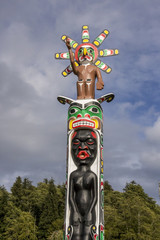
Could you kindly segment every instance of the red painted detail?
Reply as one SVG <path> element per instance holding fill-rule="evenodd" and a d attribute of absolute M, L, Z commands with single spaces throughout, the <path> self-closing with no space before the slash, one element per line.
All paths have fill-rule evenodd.
<path fill-rule="evenodd" d="M 101 186 L 104 186 L 104 184 L 105 183 L 101 182 Z"/>
<path fill-rule="evenodd" d="M 112 56 L 114 53 L 114 51 L 112 49 L 111 52 Z"/>
<path fill-rule="evenodd" d="M 102 33 L 101 36 L 103 36 L 105 39 L 106 35 L 107 34 Z"/>
<path fill-rule="evenodd" d="M 93 132 L 91 132 L 92 136 L 96 139 L 97 137 L 95 133 Z"/>
<path fill-rule="evenodd" d="M 83 30 L 83 33 L 88 33 L 88 30 Z"/>
<path fill-rule="evenodd" d="M 90 115 L 89 114 L 85 114 L 85 117 L 90 118 Z"/>
<path fill-rule="evenodd" d="M 88 149 L 88 146 L 85 146 L 83 149 Z M 80 146 L 77 148 L 81 149 L 83 148 Z"/>
<path fill-rule="evenodd" d="M 109 66 L 105 65 L 101 67 L 102 70 L 106 70 L 108 67 Z"/>
<path fill-rule="evenodd" d="M 79 114 L 78 113 L 77 118 L 81 118 L 82 116 L 83 115 Z"/>
<path fill-rule="evenodd" d="M 89 156 L 89 155 L 85 150 L 84 152 L 83 150 L 79 152 L 77 156 L 79 158 L 83 160 L 84 159 L 88 158 Z"/>
<path fill-rule="evenodd" d="M 104 229 L 102 225 L 100 227 L 100 231 L 104 231 L 102 230 Z"/>
<path fill-rule="evenodd" d="M 76 136 L 77 132 L 75 131 L 72 136 L 72 139 Z"/>
<path fill-rule="evenodd" d="M 94 240 L 96 240 L 98 235 L 96 234 L 94 234 Z"/>
<path fill-rule="evenodd" d="M 72 69 L 71 71 L 69 68 L 66 68 L 66 72 L 69 73 L 71 73 Z"/>
<path fill-rule="evenodd" d="M 91 145 L 95 143 L 93 142 L 87 142 L 87 144 Z"/>

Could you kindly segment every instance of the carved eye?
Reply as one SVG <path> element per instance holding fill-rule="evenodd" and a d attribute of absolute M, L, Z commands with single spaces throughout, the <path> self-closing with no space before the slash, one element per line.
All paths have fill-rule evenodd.
<path fill-rule="evenodd" d="M 93 107 L 88 111 L 91 111 L 93 113 L 99 113 L 99 109 L 95 107 Z"/>
<path fill-rule="evenodd" d="M 93 52 L 93 50 L 92 49 L 88 49 L 87 51 L 92 54 Z"/>
<path fill-rule="evenodd" d="M 84 52 L 83 51 L 80 47 L 79 52 L 80 53 Z"/>
<path fill-rule="evenodd" d="M 86 143 L 90 145 L 94 144 L 94 143 L 93 139 L 89 138 L 89 140 L 88 138 L 86 142 L 88 142 Z"/>
<path fill-rule="evenodd" d="M 79 139 L 74 139 L 73 143 L 74 145 L 78 145 L 80 143 Z"/>
<path fill-rule="evenodd" d="M 74 108 L 73 107 L 70 111 L 70 114 L 73 114 L 77 112 L 78 110 Z"/>

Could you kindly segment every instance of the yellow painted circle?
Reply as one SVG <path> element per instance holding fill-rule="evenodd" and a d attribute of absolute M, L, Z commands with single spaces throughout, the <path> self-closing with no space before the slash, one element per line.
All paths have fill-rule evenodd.
<path fill-rule="evenodd" d="M 76 48 L 78 44 L 79 43 L 74 43 L 73 46 L 73 48 Z"/>
<path fill-rule="evenodd" d="M 99 59 L 95 64 L 96 66 L 100 64 L 100 63 Z"/>
<path fill-rule="evenodd" d="M 109 33 L 109 31 L 108 30 L 104 30 L 104 33 L 108 35 Z"/>
<path fill-rule="evenodd" d="M 59 54 L 57 52 L 56 57 L 57 58 L 59 58 Z"/>
<path fill-rule="evenodd" d="M 114 98 L 111 97 L 107 100 L 110 101 Z"/>
<path fill-rule="evenodd" d="M 83 43 L 86 43 L 90 41 L 87 39 L 83 39 Z"/>
<path fill-rule="evenodd" d="M 99 42 L 98 41 L 94 41 L 94 44 L 97 46 L 99 46 Z"/>
<path fill-rule="evenodd" d="M 101 49 L 100 54 L 100 56 L 103 56 L 103 51 Z"/>
<path fill-rule="evenodd" d="M 118 54 L 119 52 L 119 50 L 117 48 L 115 51 L 115 54 Z"/>
<path fill-rule="evenodd" d="M 62 76 L 67 76 L 67 73 L 65 72 L 61 73 L 64 75 Z"/>
<path fill-rule="evenodd" d="M 109 68 L 105 71 L 108 73 L 112 72 L 111 71 L 111 68 Z"/>
<path fill-rule="evenodd" d="M 84 28 L 82 29 L 88 29 L 88 26 L 86 25 L 82 27 Z"/>
<path fill-rule="evenodd" d="M 66 39 L 66 35 L 63 35 L 62 38 L 62 40 L 65 40 Z"/>

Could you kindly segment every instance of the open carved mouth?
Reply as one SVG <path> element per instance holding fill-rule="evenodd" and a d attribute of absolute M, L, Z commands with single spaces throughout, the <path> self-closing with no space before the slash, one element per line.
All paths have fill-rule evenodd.
<path fill-rule="evenodd" d="M 90 120 L 82 119 L 81 119 L 74 121 L 72 124 L 73 130 L 75 128 L 82 127 L 86 127 L 95 128 L 95 122 Z"/>
<path fill-rule="evenodd" d="M 89 155 L 86 151 L 82 150 L 78 153 L 77 157 L 81 159 L 85 159 L 89 157 Z"/>

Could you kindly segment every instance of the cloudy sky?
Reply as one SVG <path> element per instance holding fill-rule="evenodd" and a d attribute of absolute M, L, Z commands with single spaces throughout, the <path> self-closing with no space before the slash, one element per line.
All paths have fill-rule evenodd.
<path fill-rule="evenodd" d="M 9 190 L 17 176 L 28 177 L 35 184 L 45 178 L 54 178 L 57 184 L 64 182 L 65 178 L 67 127 L 67 110 L 68 106 L 59 104 L 56 99 L 59 94 L 76 99 L 76 77 L 72 74 L 65 79 L 61 74 L 62 70 L 68 65 L 70 61 L 59 61 L 54 59 L 54 52 L 66 52 L 66 46 L 60 39 L 62 35 L 66 34 L 81 43 L 81 31 L 82 25 L 89 25 L 90 31 L 90 40 L 93 41 L 105 28 L 110 31 L 108 38 L 102 43 L 101 48 L 119 48 L 120 55 L 103 59 L 105 63 L 112 67 L 112 74 L 101 73 L 105 84 L 104 90 L 95 93 L 97 97 L 112 91 L 115 95 L 115 100 L 109 104 L 103 102 L 102 106 L 104 111 L 104 155 L 105 167 L 104 176 L 110 183 L 115 190 L 122 191 L 126 183 L 134 180 L 143 186 L 145 192 L 158 201 L 158 182 L 160 182 L 160 89 L 160 70 L 159 66 L 160 58 L 160 30 L 159 26 L 160 18 L 160 0 L 107 0 L 103 1 L 87 0 L 76 1 L 70 0 L 0 0 L 0 7 L 0 184 L 5 186 Z"/>

